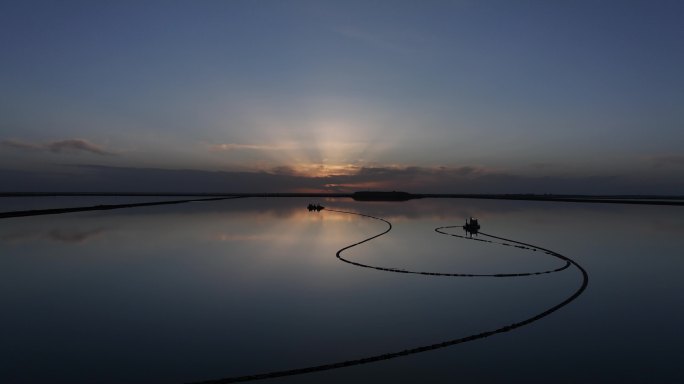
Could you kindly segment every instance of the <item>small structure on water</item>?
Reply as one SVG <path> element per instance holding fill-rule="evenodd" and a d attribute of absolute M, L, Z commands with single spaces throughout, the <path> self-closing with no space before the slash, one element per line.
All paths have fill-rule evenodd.
<path fill-rule="evenodd" d="M 472 236 L 473 234 L 477 234 L 480 228 L 480 226 L 477 219 L 472 217 L 468 220 L 467 219 L 463 228 L 466 232 Z"/>
<path fill-rule="evenodd" d="M 314 211 L 319 212 L 324 209 L 326 208 L 324 207 L 319 204 L 308 204 L 307 208 L 309 212 Z"/>

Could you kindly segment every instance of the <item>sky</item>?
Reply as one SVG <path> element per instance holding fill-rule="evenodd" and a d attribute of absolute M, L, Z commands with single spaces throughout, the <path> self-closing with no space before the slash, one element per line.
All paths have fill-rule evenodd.
<path fill-rule="evenodd" d="M 359 190 L 400 190 L 436 193 L 684 194 L 684 1 L 225 1 L 2 1 L 0 14 L 0 191 L 217 192 L 343 192 Z"/>

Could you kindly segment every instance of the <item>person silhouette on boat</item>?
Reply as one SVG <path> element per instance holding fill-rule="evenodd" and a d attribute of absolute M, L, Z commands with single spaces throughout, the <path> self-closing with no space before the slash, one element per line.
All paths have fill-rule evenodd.
<path fill-rule="evenodd" d="M 314 211 L 319 212 L 325 208 L 319 204 L 310 204 L 312 203 L 308 204 L 307 208 L 309 212 Z"/>
<path fill-rule="evenodd" d="M 480 226 L 477 219 L 470 216 L 470 220 L 466 220 L 465 224 L 463 228 L 467 233 L 470 237 L 477 234 L 480 228 Z"/>

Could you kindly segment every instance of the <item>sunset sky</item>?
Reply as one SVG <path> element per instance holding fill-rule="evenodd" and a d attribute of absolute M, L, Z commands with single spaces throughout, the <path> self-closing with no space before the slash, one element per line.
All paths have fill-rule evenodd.
<path fill-rule="evenodd" d="M 216 192 L 349 191 L 364 189 L 394 189 L 415 192 L 684 194 L 684 1 L 477 1 L 44 1 L 4 1 L 0 7 L 0 191 L 109 191 Z"/>

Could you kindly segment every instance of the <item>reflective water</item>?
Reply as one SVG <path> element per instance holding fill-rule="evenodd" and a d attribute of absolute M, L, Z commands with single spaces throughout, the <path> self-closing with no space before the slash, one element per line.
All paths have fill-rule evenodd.
<path fill-rule="evenodd" d="M 466 337 L 528 319 L 563 301 L 581 286 L 582 276 L 576 267 L 540 276 L 488 278 L 415 275 L 364 268 L 340 261 L 334 254 L 341 248 L 387 230 L 382 221 L 338 212 L 307 212 L 308 199 L 283 198 L 265 199 L 245 199 L 0 220 L 0 331 L 0 382 L 176 383 L 255 374 L 353 360 Z M 543 252 L 463 239 L 434 232 L 435 227 L 461 225 L 468 216 L 478 217 L 486 233 L 541 246 L 571 258 L 587 269 L 590 284 L 584 293 L 557 312 L 511 331 L 440 349 L 353 367 L 269 380 L 273 382 L 452 382 L 459 379 L 468 382 L 683 382 L 684 374 L 679 363 L 684 359 L 682 320 L 684 221 L 683 208 L 560 203 L 425 199 L 401 203 L 360 203 L 349 200 L 320 201 L 325 207 L 382 217 L 394 225 L 390 233 L 343 252 L 349 261 L 388 268 L 457 274 L 502 274 L 554 270 L 565 263 Z"/>

